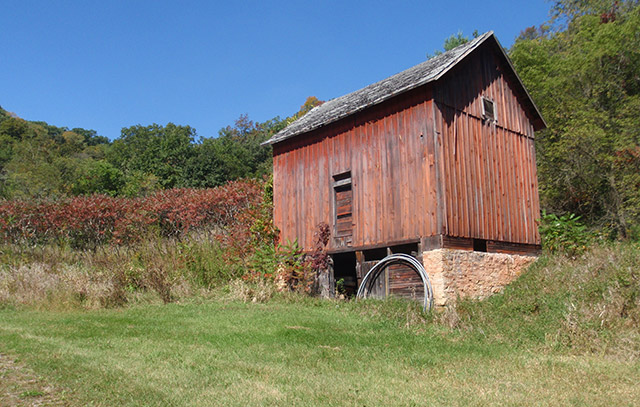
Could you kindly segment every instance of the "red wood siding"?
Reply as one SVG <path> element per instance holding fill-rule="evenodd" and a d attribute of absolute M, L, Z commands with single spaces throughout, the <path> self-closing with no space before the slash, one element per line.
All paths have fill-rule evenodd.
<path fill-rule="evenodd" d="M 540 215 L 534 143 L 534 130 L 509 80 L 501 71 L 500 61 L 490 48 L 482 48 L 474 59 L 463 63 L 439 82 L 434 96 L 439 114 L 437 123 L 441 136 L 442 169 L 443 173 L 444 233 L 450 236 L 474 238 L 529 244 L 540 244 L 536 221 Z M 497 123 L 492 125 L 482 120 L 482 96 L 489 97 L 494 101 L 497 114 Z"/>
<path fill-rule="evenodd" d="M 338 248 L 342 245 L 363 246 L 408 240 L 437 233 L 436 220 L 436 188 L 434 158 L 433 110 L 429 88 L 423 87 L 321 129 L 274 146 L 274 223 L 280 228 L 283 241 L 297 239 L 305 250 L 311 250 L 314 228 L 320 222 L 326 222 L 332 226 L 334 219 L 332 176 L 350 170 L 352 182 L 352 234 L 350 242 L 338 239 L 331 239 L 330 249 Z"/>
<path fill-rule="evenodd" d="M 536 221 L 540 217 L 532 119 L 520 102 L 526 95 L 520 95 L 510 69 L 499 55 L 500 51 L 492 46 L 480 47 L 438 81 L 405 93 L 332 124 L 274 145 L 274 221 L 284 241 L 296 239 L 305 250 L 311 250 L 314 230 L 318 223 L 325 222 L 345 235 L 332 237 L 328 249 L 380 246 L 441 234 L 452 239 L 485 239 L 490 249 L 511 250 L 512 245 L 540 245 Z M 348 171 L 351 176 L 351 228 L 344 220 L 336 225 L 336 214 L 349 209 L 337 207 L 334 197 L 334 176 Z M 482 96 L 494 100 L 498 123 L 486 123 L 482 118 Z"/>

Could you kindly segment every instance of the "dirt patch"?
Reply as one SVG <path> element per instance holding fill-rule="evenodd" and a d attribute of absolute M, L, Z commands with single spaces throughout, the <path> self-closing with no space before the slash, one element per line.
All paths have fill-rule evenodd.
<path fill-rule="evenodd" d="M 0 406 L 6 407 L 21 406 L 70 406 L 64 391 L 53 386 L 45 380 L 37 375 L 25 366 L 4 354 L 0 353 Z"/>

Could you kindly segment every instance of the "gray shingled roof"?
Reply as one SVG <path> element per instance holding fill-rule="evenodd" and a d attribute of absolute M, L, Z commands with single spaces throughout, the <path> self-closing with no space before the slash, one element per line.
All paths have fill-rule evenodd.
<path fill-rule="evenodd" d="M 384 101 L 399 94 L 438 79 L 487 39 L 493 36 L 493 31 L 490 31 L 466 43 L 388 78 L 346 95 L 328 101 L 321 105 L 316 107 L 265 142 L 264 144 L 273 144 L 295 136 L 318 128 L 341 119 L 369 107 Z"/>

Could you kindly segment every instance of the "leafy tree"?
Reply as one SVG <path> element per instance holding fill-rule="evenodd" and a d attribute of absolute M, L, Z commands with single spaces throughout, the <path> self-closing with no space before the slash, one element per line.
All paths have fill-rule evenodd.
<path fill-rule="evenodd" d="M 261 144 L 286 126 L 287 122 L 277 117 L 262 123 L 255 123 L 249 119 L 247 115 L 242 115 L 236 122 L 234 126 L 228 126 L 220 130 L 217 139 L 201 139 L 199 144 L 195 148 L 195 153 L 188 165 L 188 171 L 189 177 L 185 180 L 187 186 L 218 186 L 230 180 L 242 178 L 260 178 L 272 172 L 272 166 L 271 147 Z"/>
<path fill-rule="evenodd" d="M 469 41 L 469 37 L 463 36 L 462 31 L 458 31 L 458 33 L 457 34 L 453 34 L 444 41 L 444 45 L 443 46 L 445 51 L 447 51 L 451 50 L 460 45 L 467 43 Z"/>
<path fill-rule="evenodd" d="M 299 111 L 296 113 L 295 117 L 297 118 L 301 117 L 307 113 L 315 107 L 321 105 L 325 102 L 320 100 L 315 96 L 309 96 L 305 101 L 305 103 L 301 106 Z"/>
<path fill-rule="evenodd" d="M 0 133 L 0 171 L 3 169 L 5 164 L 10 161 L 13 155 L 13 151 L 14 139 L 8 135 Z"/>
<path fill-rule="evenodd" d="M 155 124 L 146 127 L 139 125 L 122 129 L 121 137 L 114 142 L 107 154 L 108 161 L 125 174 L 139 173 L 154 175 L 159 181 L 160 185 L 164 188 L 169 188 L 180 185 L 184 180 L 184 167 L 193 154 L 193 142 L 195 134 L 195 130 L 189 126 L 178 126 L 170 122 L 165 127 Z"/>
<path fill-rule="evenodd" d="M 9 117 L 0 123 L 0 135 L 5 135 L 10 137 L 15 140 L 21 140 L 25 138 L 29 135 L 30 131 L 29 124 L 24 120 L 19 118 Z"/>
<path fill-rule="evenodd" d="M 521 31 L 519 35 L 516 39 L 516 41 L 529 40 L 534 40 L 548 35 L 550 31 L 550 26 L 547 24 L 542 24 L 539 26 L 531 26 Z"/>
<path fill-rule="evenodd" d="M 46 137 L 54 141 L 58 144 L 64 143 L 62 136 L 63 133 L 69 129 L 61 127 L 54 126 L 42 121 L 30 121 L 29 123 L 31 128 L 37 132 L 41 137 Z"/>
<path fill-rule="evenodd" d="M 427 54 L 427 59 L 437 56 L 458 46 L 467 43 L 469 40 L 469 38 L 463 35 L 462 31 L 458 31 L 457 33 L 452 35 L 445 39 L 443 46 L 444 51 L 439 50 L 435 50 L 433 54 Z M 473 36 L 474 38 L 478 36 L 477 30 L 474 30 Z"/>
<path fill-rule="evenodd" d="M 213 187 L 221 185 L 227 180 L 230 179 L 230 175 L 221 157 L 225 153 L 220 142 L 215 139 L 201 139 L 199 143 L 194 146 L 194 153 L 187 162 L 185 168 L 185 172 L 186 176 L 184 182 L 185 186 L 194 187 Z"/>
<path fill-rule="evenodd" d="M 19 197 L 24 198 L 57 196 L 72 193 L 73 187 L 84 165 L 91 165 L 92 160 L 103 158 L 109 144 L 107 139 L 96 135 L 95 131 L 76 128 L 71 131 L 65 127 L 56 127 L 40 121 L 26 121 L 0 108 L 0 197 L 5 198 Z"/>
<path fill-rule="evenodd" d="M 31 141 L 14 144 L 14 157 L 7 163 L 6 168 L 7 173 L 5 181 L 10 189 L 10 197 L 15 198 L 43 198 L 53 196 L 61 196 L 64 192 L 62 177 L 60 171 L 51 159 L 50 155 L 46 150 L 46 144 L 40 145 L 37 141 L 29 140 Z"/>
<path fill-rule="evenodd" d="M 599 17 L 603 23 L 615 21 L 616 17 L 620 15 L 624 15 L 633 10 L 638 4 L 638 0 L 555 0 L 550 12 L 551 18 L 551 23 L 561 29 L 565 29 L 570 24 L 575 21 L 580 17 L 587 15 Z"/>
<path fill-rule="evenodd" d="M 0 198 L 6 198 L 10 197 L 10 188 L 8 180 L 6 168 L 6 164 L 12 160 L 15 140 L 11 136 L 4 134 L 0 134 Z"/>
<path fill-rule="evenodd" d="M 82 136 L 84 139 L 84 141 L 87 146 L 106 145 L 111 144 L 108 138 L 104 136 L 99 136 L 95 130 L 90 130 L 79 128 L 72 128 L 71 131 Z"/>
<path fill-rule="evenodd" d="M 99 161 L 87 160 L 75 176 L 75 181 L 72 186 L 72 193 L 75 195 L 83 195 L 97 193 L 106 194 L 112 196 L 118 195 L 122 192 L 125 185 L 125 178 L 123 173 L 111 164 L 105 161 Z"/>
<path fill-rule="evenodd" d="M 124 182 L 124 186 L 123 186 L 120 194 L 129 197 L 145 196 L 154 192 L 160 189 L 159 179 L 154 175 L 145 173 L 138 171 L 133 171 L 125 175 Z"/>
<path fill-rule="evenodd" d="M 548 31 L 540 30 L 534 35 L 521 35 L 509 52 L 519 74 L 543 113 L 549 128 L 537 135 L 536 143 L 542 203 L 549 212 L 574 213 L 590 224 L 607 227 L 622 236 L 627 236 L 640 225 L 640 105 L 640 9 L 635 2 L 589 2 L 559 1 L 554 4 L 555 19 L 564 18 L 568 21 L 564 30 Z M 614 15 L 602 16 L 602 10 L 617 10 Z"/>
<path fill-rule="evenodd" d="M 84 137 L 81 135 L 71 131 L 64 131 L 61 135 L 62 141 L 59 146 L 59 151 L 60 155 L 65 156 L 76 155 L 84 151 L 87 146 L 86 146 Z"/>

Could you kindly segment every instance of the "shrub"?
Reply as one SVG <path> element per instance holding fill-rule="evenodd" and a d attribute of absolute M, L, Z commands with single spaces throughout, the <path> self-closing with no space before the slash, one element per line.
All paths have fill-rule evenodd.
<path fill-rule="evenodd" d="M 177 243 L 177 253 L 173 255 L 180 258 L 185 272 L 185 276 L 193 285 L 207 289 L 226 283 L 234 279 L 240 278 L 245 272 L 241 259 L 235 258 L 217 242 L 209 239 L 205 236 L 193 236 L 187 241 Z"/>
<path fill-rule="evenodd" d="M 297 239 L 292 242 L 282 245 L 278 248 L 279 260 L 278 270 L 281 278 L 289 290 L 311 293 L 314 278 L 306 260 L 302 249 L 299 245 Z"/>
<path fill-rule="evenodd" d="M 543 248 L 552 253 L 563 253 L 569 255 L 576 255 L 584 252 L 593 240 L 594 236 L 580 221 L 580 217 L 573 214 L 567 214 L 559 216 L 555 214 L 548 214 L 543 210 L 540 226 L 540 232 Z"/>
<path fill-rule="evenodd" d="M 135 198 L 113 197 L 98 194 L 54 201 L 0 201 L 0 239 L 5 243 L 28 244 L 65 243 L 77 248 L 92 248 L 109 243 L 122 245 L 141 241 L 145 236 L 155 233 L 165 237 L 181 238 L 192 230 L 215 230 L 218 241 L 241 252 L 246 250 L 250 240 L 250 229 L 253 219 L 251 213 L 262 201 L 262 182 L 254 180 L 235 181 L 213 189 L 174 189 L 157 192 L 148 196 Z"/>
<path fill-rule="evenodd" d="M 296 240 L 289 242 L 285 245 L 280 245 L 277 252 L 279 278 L 283 281 L 284 285 L 292 291 L 296 291 L 308 294 L 317 294 L 319 290 L 318 283 L 318 278 L 321 273 L 327 270 L 329 259 L 325 249 L 330 237 L 330 228 L 326 223 L 322 222 L 316 226 L 314 234 L 314 244 L 312 253 L 304 253 Z"/>

